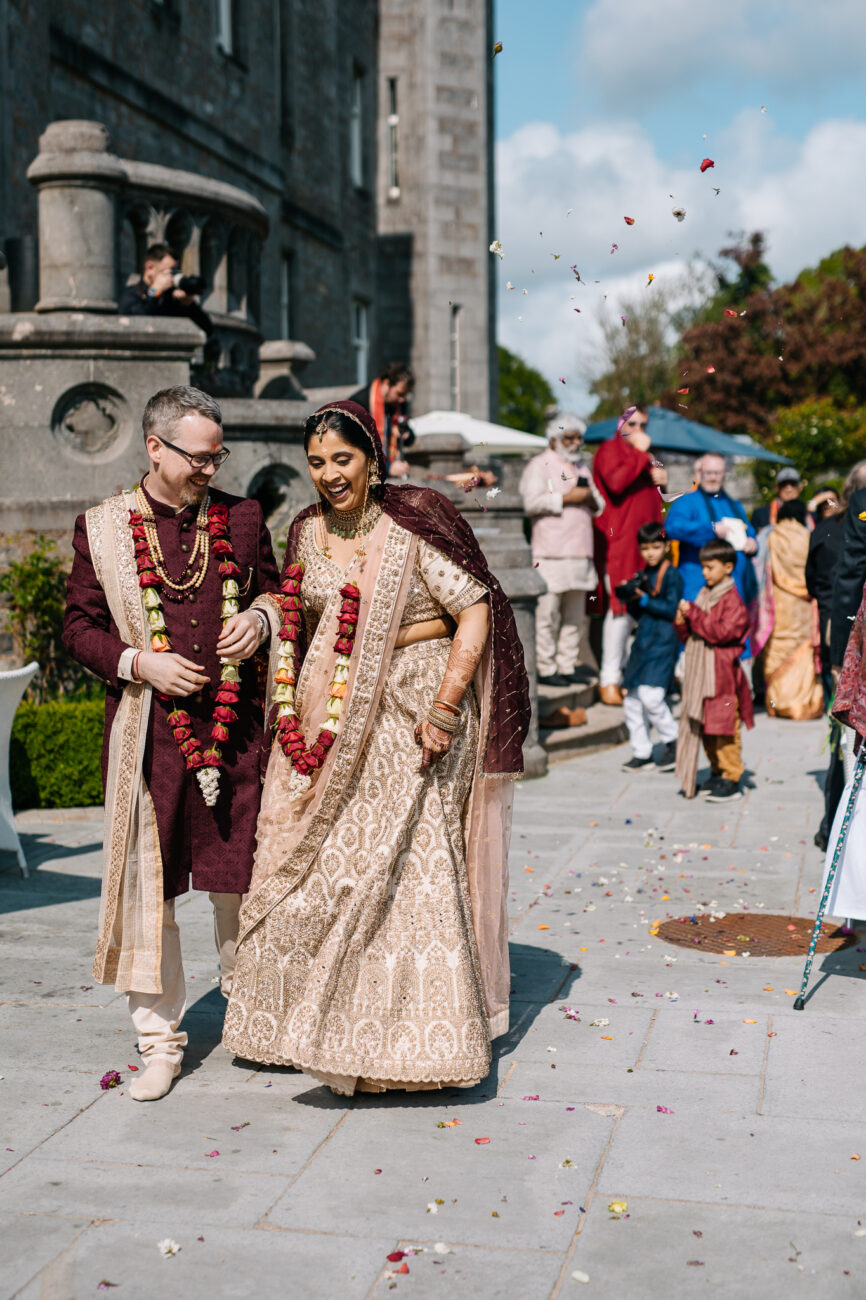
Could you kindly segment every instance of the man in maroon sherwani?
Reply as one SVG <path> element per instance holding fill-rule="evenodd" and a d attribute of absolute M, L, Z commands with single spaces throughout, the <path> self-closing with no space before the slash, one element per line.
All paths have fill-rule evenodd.
<path fill-rule="evenodd" d="M 154 1100 L 167 1092 L 180 1067 L 187 1034 L 179 1032 L 186 996 L 174 899 L 191 888 L 210 891 L 223 990 L 230 992 L 239 902 L 250 884 L 259 801 L 263 716 L 253 663 L 240 663 L 236 718 L 220 747 L 219 793 L 213 806 L 207 806 L 195 772 L 189 769 L 166 716 L 181 706 L 203 751 L 210 748 L 222 662 L 248 660 L 268 636 L 267 618 L 248 607 L 258 594 L 278 591 L 279 577 L 260 504 L 212 490 L 211 481 L 227 452 L 222 449 L 221 409 L 206 393 L 184 386 L 158 392 L 145 407 L 143 428 L 150 467 L 135 497 L 111 499 L 76 520 L 63 640 L 72 655 L 107 683 L 103 778 L 106 781 L 106 817 L 118 783 L 117 770 L 109 775 L 109 746 L 125 693 L 151 699 L 151 693 L 130 683 L 148 683 L 153 689 L 149 715 L 140 723 L 143 756 L 136 769 L 147 792 L 137 801 L 155 817 L 156 835 L 146 836 L 117 872 L 107 847 L 101 926 L 110 932 L 111 918 L 105 923 L 106 891 L 116 891 L 113 916 L 120 914 L 108 941 L 112 953 L 121 952 L 119 990 L 126 992 L 146 1069 L 129 1088 L 136 1100 Z M 134 559 L 125 569 L 122 562 L 135 544 L 127 535 L 127 504 L 138 505 L 153 544 L 150 546 L 170 651 L 150 649 L 152 626 L 143 621 Z M 123 979 L 124 955 L 141 932 L 128 886 L 151 860 L 157 888 L 161 857 L 161 943 L 157 915 L 152 978 L 135 977 L 144 966 L 136 956 Z M 203 501 L 226 508 L 227 532 L 237 573 L 237 610 L 225 623 L 219 547 L 205 551 L 205 531 L 196 522 Z M 91 540 L 101 547 L 108 507 L 113 508 L 114 540 L 120 558 L 110 571 L 95 563 Z M 122 623 L 124 603 L 144 630 L 135 646 L 121 635 L 113 608 Z M 111 607 L 106 592 L 119 584 L 112 577 L 115 567 L 123 572 L 122 603 Z M 107 983 L 117 976 L 118 958 L 107 958 L 98 977 Z"/>

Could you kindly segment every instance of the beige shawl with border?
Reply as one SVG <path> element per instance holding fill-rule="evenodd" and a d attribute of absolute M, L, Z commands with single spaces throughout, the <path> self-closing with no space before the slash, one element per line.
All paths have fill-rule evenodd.
<path fill-rule="evenodd" d="M 141 776 L 153 688 L 143 683 L 126 683 L 110 734 L 105 797 L 105 822 L 103 872 L 98 939 L 93 968 L 94 979 L 103 984 L 114 983 L 118 992 L 161 993 L 161 964 L 163 897 L 162 863 L 153 801 Z M 133 494 L 119 494 L 86 511 L 87 534 L 94 569 L 121 638 L 136 649 L 147 648 L 146 627 L 128 518 L 129 511 L 136 508 Z"/>

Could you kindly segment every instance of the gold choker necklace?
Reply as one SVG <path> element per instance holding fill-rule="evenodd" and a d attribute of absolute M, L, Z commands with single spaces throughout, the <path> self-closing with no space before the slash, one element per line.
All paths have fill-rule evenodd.
<path fill-rule="evenodd" d="M 363 507 L 338 512 L 332 508 L 328 509 L 327 522 L 328 530 L 335 535 L 344 539 L 350 539 L 368 534 L 375 526 L 383 512 L 380 504 L 368 500 Z"/>

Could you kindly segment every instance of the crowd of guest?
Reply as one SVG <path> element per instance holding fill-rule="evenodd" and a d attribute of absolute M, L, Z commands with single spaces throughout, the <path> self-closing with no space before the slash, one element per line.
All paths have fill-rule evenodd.
<path fill-rule="evenodd" d="M 699 736 L 711 761 L 707 798 L 737 798 L 743 769 L 739 728 L 751 725 L 754 706 L 791 721 L 820 717 L 829 702 L 866 577 L 866 459 L 853 466 L 840 495 L 829 485 L 804 502 L 802 477 L 794 466 L 784 465 L 776 474 L 774 497 L 749 515 L 728 483 L 728 461 L 711 451 L 696 460 L 691 490 L 667 495 L 667 474 L 653 450 L 651 411 L 631 406 L 590 462 L 583 448 L 585 425 L 576 416 L 559 414 L 549 422 L 547 449 L 529 461 L 519 486 L 530 522 L 533 560 L 548 589 L 538 603 L 536 652 L 539 683 L 553 688 L 587 682 L 597 670 L 599 697 L 604 705 L 623 705 L 632 751 L 626 770 L 672 770 L 679 749 L 683 791 L 694 794 L 694 768 Z M 673 694 L 682 694 L 679 734 L 668 704 Z M 591 614 L 601 619 L 601 642 L 590 648 Z M 709 709 L 707 683 L 714 681 L 713 707 Z M 662 749 L 653 763 L 653 732 Z"/>

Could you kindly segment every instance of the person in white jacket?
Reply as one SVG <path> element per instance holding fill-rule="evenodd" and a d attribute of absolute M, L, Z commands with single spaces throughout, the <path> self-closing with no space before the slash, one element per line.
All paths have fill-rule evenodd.
<path fill-rule="evenodd" d="M 547 585 L 547 592 L 538 599 L 536 615 L 536 658 L 539 683 L 563 687 L 582 679 L 575 671 L 581 643 L 587 629 L 586 597 L 598 583 L 593 557 L 593 514 L 603 507 L 603 499 L 593 483 L 590 465 L 581 452 L 586 425 L 574 415 L 559 414 L 547 426 L 549 448 L 530 460 L 522 475 L 520 489 L 525 510 L 532 522 L 532 552 L 537 571 Z"/>

